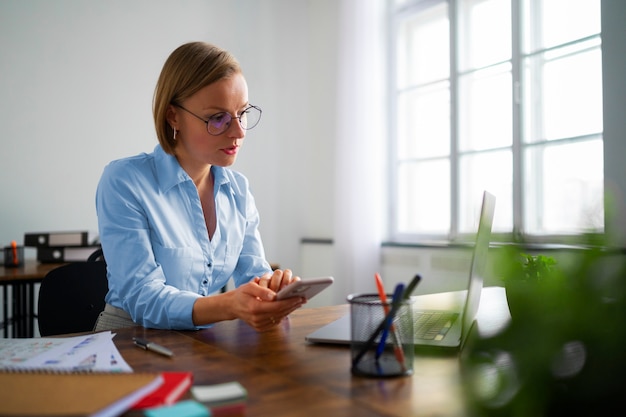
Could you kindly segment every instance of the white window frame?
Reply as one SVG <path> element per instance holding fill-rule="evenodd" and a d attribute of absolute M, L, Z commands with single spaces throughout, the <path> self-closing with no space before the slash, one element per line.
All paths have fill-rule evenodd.
<path fill-rule="evenodd" d="M 459 163 L 458 138 L 459 120 L 456 113 L 459 111 L 457 98 L 459 73 L 456 59 L 457 39 L 456 26 L 457 0 L 389 0 L 389 14 L 390 18 L 389 31 L 389 98 L 390 120 L 389 133 L 391 139 L 389 157 L 390 174 L 389 179 L 389 241 L 397 243 L 422 243 L 432 241 L 461 242 L 473 239 L 473 234 L 461 232 L 459 225 L 459 186 L 458 177 Z M 397 132 L 396 117 L 398 110 L 397 100 L 396 59 L 395 53 L 397 33 L 401 20 L 442 3 L 448 3 L 450 26 L 450 99 L 451 103 L 450 114 L 451 147 L 449 156 L 450 166 L 450 224 L 448 233 L 421 233 L 417 234 L 403 233 L 397 229 L 399 197 L 398 188 Z M 523 17 L 522 0 L 511 0 L 512 28 L 512 55 L 511 59 L 513 110 L 513 126 L 511 151 L 513 160 L 512 221 L 512 230 L 494 230 L 494 239 L 501 241 L 521 241 L 532 243 L 564 243 L 568 244 L 581 242 L 581 235 L 573 234 L 539 234 L 533 235 L 525 233 L 523 176 L 523 151 L 529 147 L 538 146 L 536 143 L 523 143 L 523 105 L 518 105 L 523 98 L 524 82 L 522 70 L 523 60 L 528 57 L 521 49 L 522 41 L 521 25 Z M 564 138 L 540 146 L 553 146 L 563 143 L 582 142 L 595 139 L 602 139 L 602 131 L 591 134 Z M 578 41 L 596 43 L 596 48 L 601 48 L 600 41 L 601 33 Z M 590 234 L 602 234 L 604 229 L 595 229 Z M 428 204 L 428 199 L 421 196 L 424 204 Z M 550 50 L 542 50 L 533 54 L 546 52 Z"/>

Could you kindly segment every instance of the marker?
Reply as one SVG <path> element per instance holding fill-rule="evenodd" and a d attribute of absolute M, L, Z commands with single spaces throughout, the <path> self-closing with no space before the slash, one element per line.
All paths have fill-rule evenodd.
<path fill-rule="evenodd" d="M 10 242 L 12 243 L 11 244 L 13 256 L 13 264 L 15 265 L 19 265 L 18 253 L 17 248 L 17 244 L 15 240 L 14 240 Z"/>
<path fill-rule="evenodd" d="M 404 352 L 400 343 L 400 339 L 398 335 L 396 327 L 392 324 L 390 328 L 392 335 L 392 339 L 394 346 L 394 353 L 399 364 L 405 369 L 405 361 Z M 387 298 L 382 279 L 379 273 L 375 274 L 376 285 L 378 290 L 379 296 L 383 304 L 384 311 L 386 316 L 389 312 L 389 307 L 387 303 Z M 377 358 L 380 356 L 377 352 Z M 384 333 L 382 337 L 386 337 Z M 384 349 L 384 341 L 382 347 Z M 381 347 L 379 344 L 379 350 Z"/>
<path fill-rule="evenodd" d="M 139 347 L 145 350 L 149 350 L 154 352 L 168 357 L 172 357 L 174 355 L 172 351 L 162 346 L 157 344 L 141 338 L 133 337 L 134 344 Z"/>

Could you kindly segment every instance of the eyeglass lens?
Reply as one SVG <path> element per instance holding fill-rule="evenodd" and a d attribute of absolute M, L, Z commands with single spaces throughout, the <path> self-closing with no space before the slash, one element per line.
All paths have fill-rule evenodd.
<path fill-rule="evenodd" d="M 214 135 L 217 135 L 222 133 L 228 129 L 232 121 L 233 117 L 227 112 L 223 112 L 214 115 L 209 118 L 207 122 L 207 128 L 209 132 Z M 238 118 L 243 129 L 249 130 L 257 125 L 261 116 L 261 111 L 257 107 L 251 106 L 243 111 L 237 118 Z"/>

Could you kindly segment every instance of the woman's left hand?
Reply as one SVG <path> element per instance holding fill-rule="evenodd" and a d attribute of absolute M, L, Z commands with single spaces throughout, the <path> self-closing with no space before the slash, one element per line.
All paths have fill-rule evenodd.
<path fill-rule="evenodd" d="M 255 280 L 256 283 L 263 287 L 268 288 L 275 292 L 277 292 L 281 289 L 294 282 L 300 280 L 300 276 L 293 276 L 292 270 L 288 269 L 283 270 L 277 269 L 271 274 L 268 273 L 260 277 L 256 277 Z"/>

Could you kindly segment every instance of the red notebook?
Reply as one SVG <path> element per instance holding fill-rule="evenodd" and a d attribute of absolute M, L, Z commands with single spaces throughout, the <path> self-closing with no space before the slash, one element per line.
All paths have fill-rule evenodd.
<path fill-rule="evenodd" d="M 131 407 L 135 410 L 142 409 L 175 404 L 174 403 L 178 400 L 186 393 L 191 386 L 193 381 L 193 374 L 191 371 L 173 372 L 168 372 L 166 371 L 161 373 L 164 380 L 160 387 L 155 390 L 151 393 L 140 400 Z"/>

